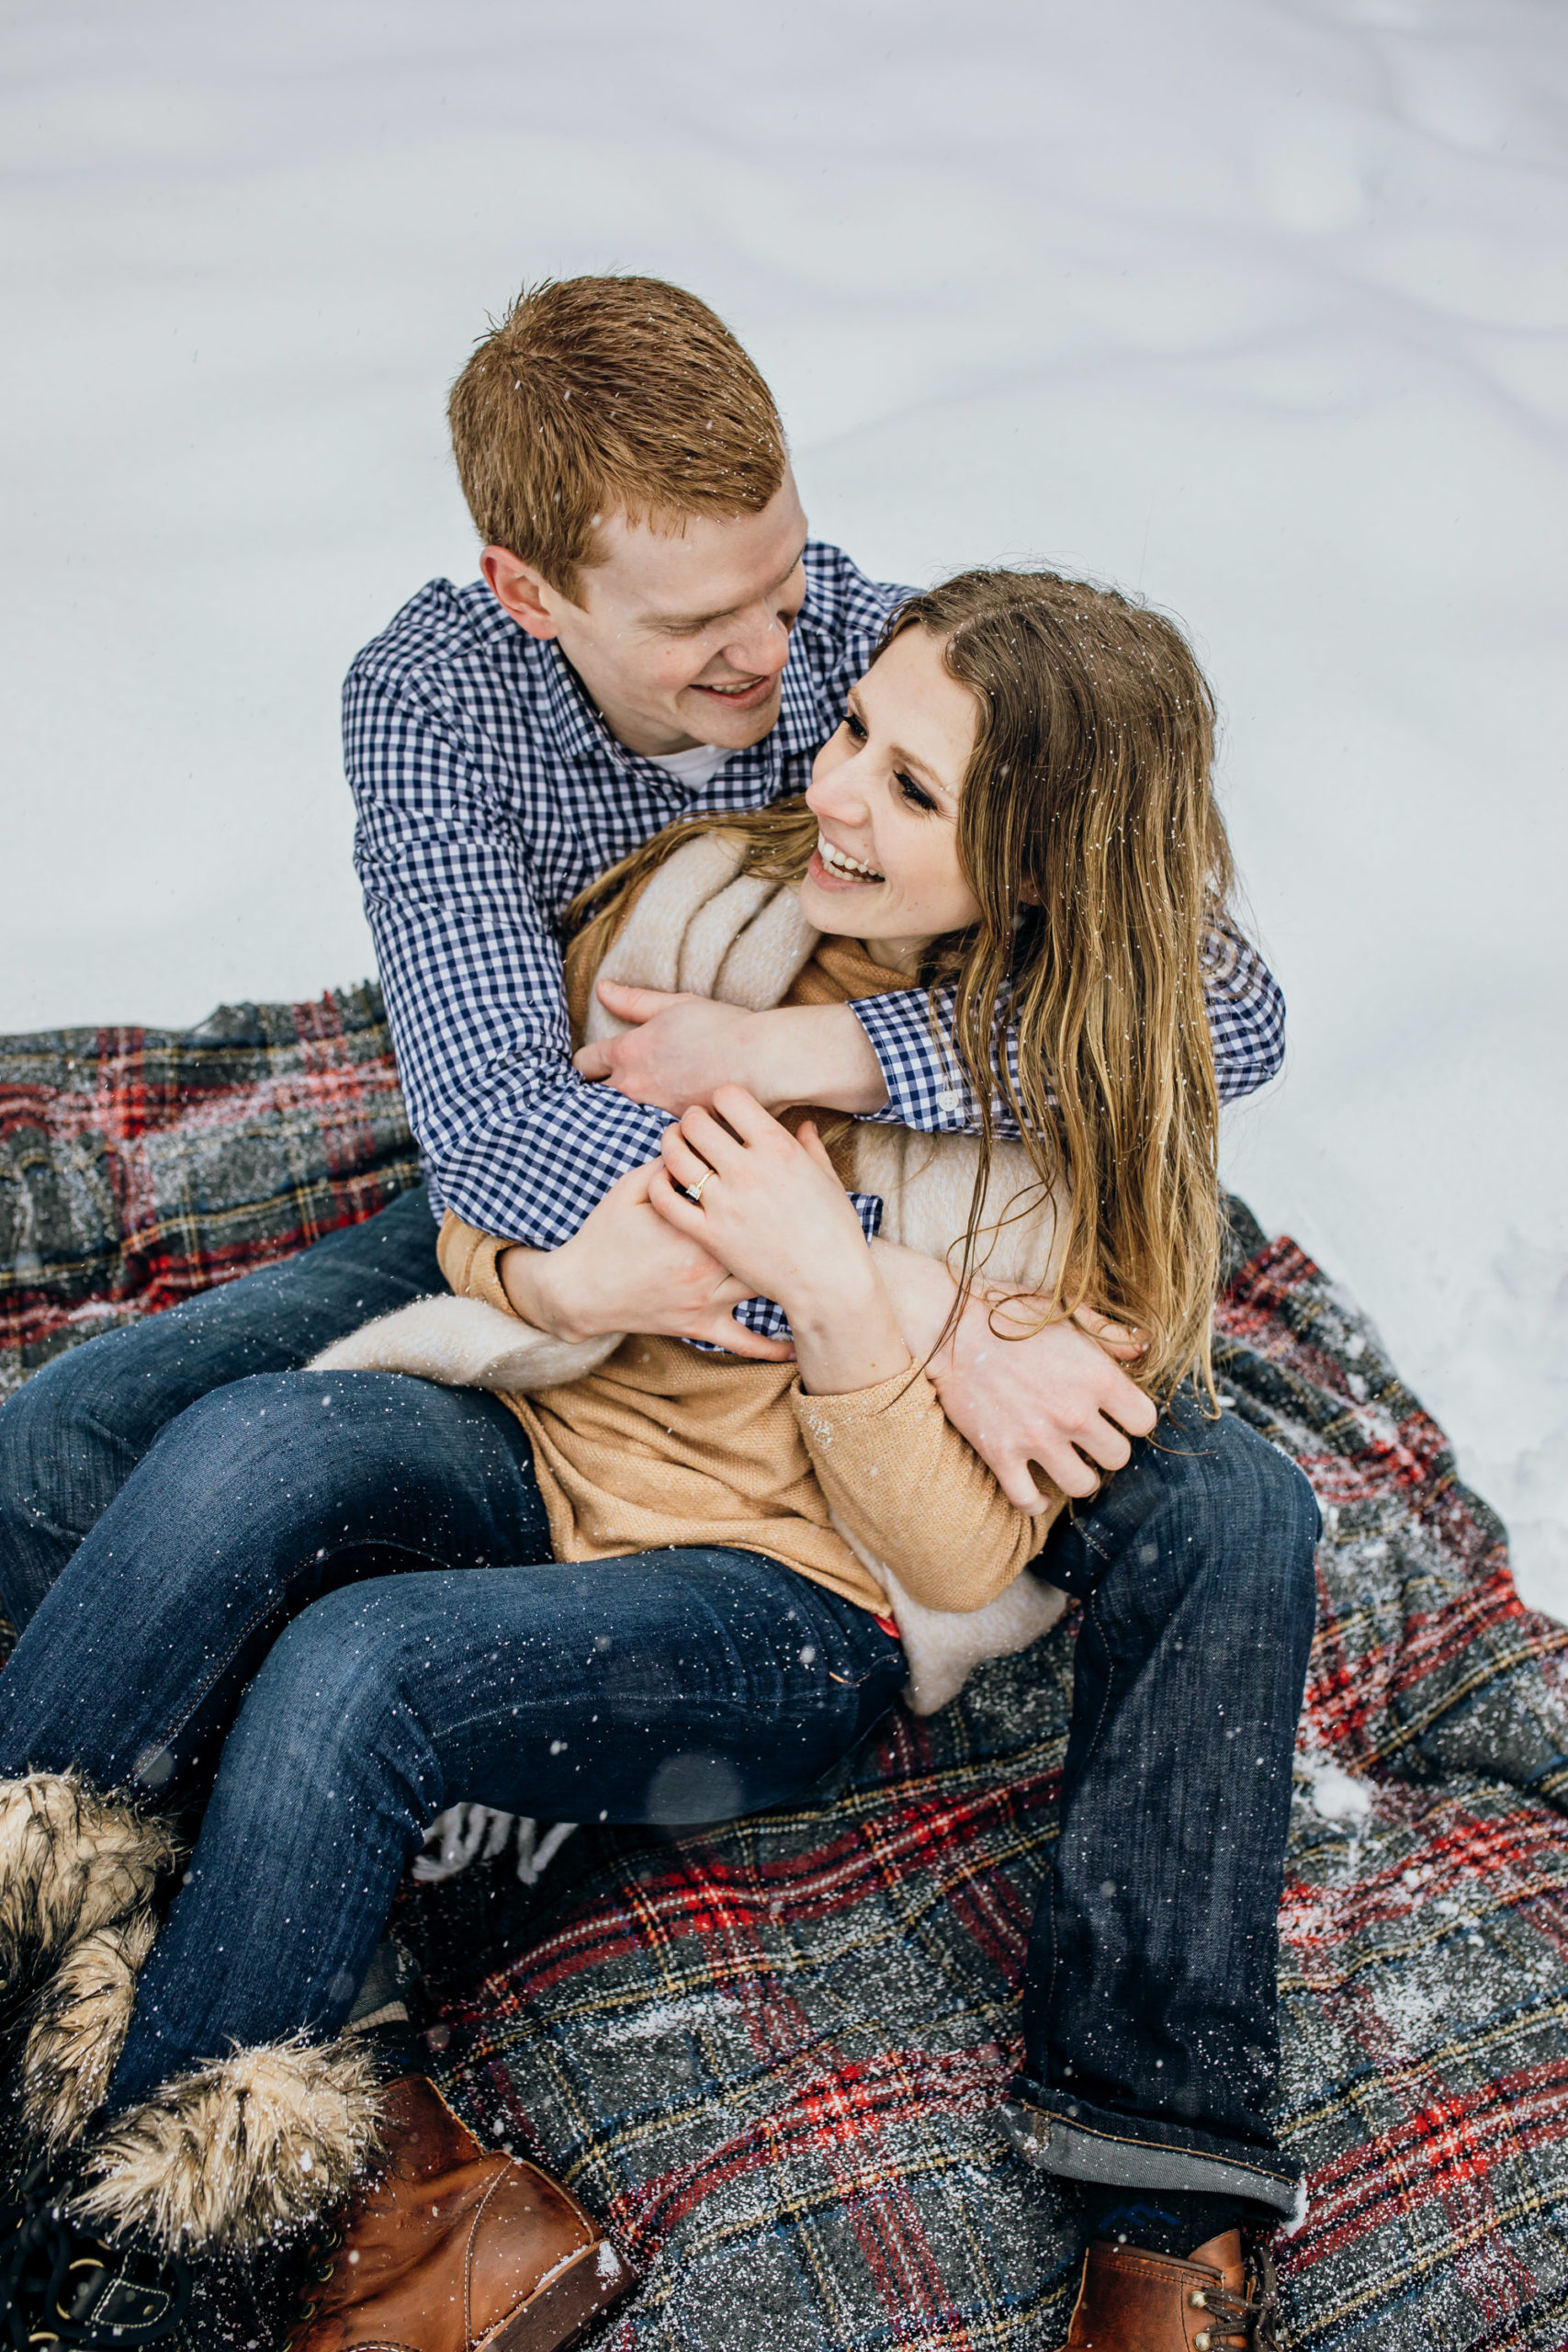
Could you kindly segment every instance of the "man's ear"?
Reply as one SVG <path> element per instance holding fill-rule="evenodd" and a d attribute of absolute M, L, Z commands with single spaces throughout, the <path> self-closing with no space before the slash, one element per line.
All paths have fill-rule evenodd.
<path fill-rule="evenodd" d="M 510 616 L 529 635 L 539 639 L 554 639 L 558 633 L 555 614 L 559 597 L 539 573 L 504 548 L 487 547 L 481 554 L 481 571 L 495 597 Z"/>

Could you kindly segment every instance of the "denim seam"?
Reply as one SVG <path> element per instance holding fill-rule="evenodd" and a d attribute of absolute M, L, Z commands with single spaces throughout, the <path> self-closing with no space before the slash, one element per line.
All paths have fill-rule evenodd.
<path fill-rule="evenodd" d="M 1087 1611 L 1093 1620 L 1097 1634 L 1106 1650 L 1108 1662 L 1106 1684 L 1099 1717 L 1084 1755 L 1085 1763 L 1093 1756 L 1100 1736 L 1109 1706 L 1115 1672 L 1109 1643 L 1098 1613 L 1097 1592 L 1091 1592 L 1086 1603 Z"/>
<path fill-rule="evenodd" d="M 1047 1879 L 1046 1890 L 1050 1905 L 1051 1937 L 1051 1975 L 1044 2006 L 1046 2019 L 1050 2018 L 1054 2008 L 1055 1990 L 1059 1970 L 1059 1952 L 1055 1900 L 1055 1871 L 1054 1867 Z M 1107 1680 L 1100 1715 L 1085 1752 L 1085 1763 L 1092 1755 L 1102 1729 L 1115 1672 L 1113 1664 L 1107 1668 Z M 1110 1648 L 1098 1616 L 1096 1593 L 1091 1590 L 1084 1604 L 1086 1612 L 1093 1621 L 1096 1631 L 1110 1658 Z"/>
<path fill-rule="evenodd" d="M 1161 2140 L 1150 2141 L 1134 2132 L 1111 2132 L 1083 2122 L 1069 2114 L 1058 2119 L 1068 2128 L 1085 2136 L 1100 2140 L 1111 2144 L 1150 2148 L 1170 2153 L 1197 2154 L 1247 2169 L 1268 2171 L 1271 2168 L 1261 2158 L 1264 2152 L 1250 2152 L 1247 2157 L 1227 2154 L 1215 2155 L 1207 2149 L 1187 2149 L 1179 2143 Z M 1051 2114 L 1054 2110 L 1041 2109 L 1042 2113 Z"/>
<path fill-rule="evenodd" d="M 84 1407 L 81 1420 L 105 1446 L 130 1460 L 133 1466 L 144 1458 L 151 1446 L 139 1454 L 130 1442 L 100 1419 L 90 1407 Z"/>
<path fill-rule="evenodd" d="M 1176 2144 L 1100 2133 L 1048 2113 L 1041 2119 L 1048 2125 L 1043 2143 L 1034 2126 L 1014 2125 L 1004 2107 L 1003 2130 L 1027 2161 L 1062 2178 L 1129 2188 L 1187 2188 L 1237 2197 L 1266 2209 L 1291 2233 L 1305 2216 L 1306 2194 L 1305 2175 L 1283 2176 L 1258 2160 L 1185 2149 Z M 1128 2178 L 1120 2165 L 1145 2178 Z"/>
<path fill-rule="evenodd" d="M 1128 2146 L 1177 2154 L 1189 2154 L 1246 2171 L 1252 2171 L 1280 2181 L 1301 2177 L 1276 2172 L 1267 2159 L 1274 2152 L 1250 2151 L 1245 2155 L 1227 2153 L 1218 2154 L 1207 2148 L 1189 2149 L 1178 2142 L 1159 2140 L 1152 2142 L 1134 2132 L 1111 2132 L 1084 2122 L 1070 2115 L 1058 2115 L 1050 2108 L 1036 2108 L 1035 2111 L 1081 2135 L 1115 2146 Z M 1030 2100 L 1020 2104 L 1033 2105 Z"/>

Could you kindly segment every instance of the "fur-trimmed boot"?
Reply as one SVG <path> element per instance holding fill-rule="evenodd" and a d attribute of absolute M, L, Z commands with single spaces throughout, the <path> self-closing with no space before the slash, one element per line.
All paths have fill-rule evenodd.
<path fill-rule="evenodd" d="M 166 1824 L 118 1798 L 102 1796 L 79 1774 L 39 1771 L 0 1783 L 0 2000 L 25 2000 L 75 1941 L 147 1908 L 159 1876 L 173 1869 L 181 1852 Z"/>
<path fill-rule="evenodd" d="M 303 2236 L 342 2201 L 378 2150 L 377 2109 L 383 2067 L 370 2041 L 352 2039 L 323 2048 L 293 2042 L 241 2052 L 171 2082 L 151 2099 L 106 2121 L 69 2158 L 39 2158 L 0 2210 L 0 2344 L 53 2343 L 119 2352 L 144 2345 L 192 2352 L 184 2317 L 190 2301 L 190 2256 L 212 2254 L 254 2254 L 270 2242 Z"/>
<path fill-rule="evenodd" d="M 75 2142 L 102 2098 L 129 2027 L 136 1980 L 156 1931 L 152 1901 L 158 1879 L 176 1866 L 182 1852 L 166 1823 L 116 1798 L 105 1798 L 75 1773 L 37 1772 L 0 1784 L 0 2011 L 19 2113 L 11 2140 L 51 2157 Z"/>
<path fill-rule="evenodd" d="M 131 2347 L 160 2346 L 163 2352 L 194 2352 L 193 2340 L 184 2327 L 191 2296 L 190 2272 L 182 2259 L 157 2252 L 141 2242 L 107 2243 L 80 2223 L 70 2211 L 70 2183 L 59 2168 L 39 2157 L 10 2193 L 0 2198 L 0 2335 L 7 2345 L 68 2345 L 88 2352 L 131 2352 Z"/>
<path fill-rule="evenodd" d="M 175 2078 L 144 2102 L 107 2120 L 84 2143 L 69 2208 L 83 2223 L 113 2241 L 139 2236 L 175 2256 L 226 2251 L 245 2256 L 271 2243 L 306 2234 L 342 2202 L 378 2149 L 378 2111 L 384 2069 L 369 2039 L 351 2037 L 321 2046 L 301 2039 L 243 2050 Z"/>
<path fill-rule="evenodd" d="M 577 2201 L 534 2165 L 484 2151 L 422 2074 L 386 2082 L 386 2060 L 371 2037 L 350 2035 L 325 2046 L 295 2041 L 244 2051 L 198 2068 L 107 2124 L 85 2143 L 65 2206 L 76 2225 L 112 2245 L 140 2241 L 171 2260 L 219 2252 L 243 2256 L 290 2238 L 314 2239 L 313 2290 L 288 2342 L 299 2352 L 556 2352 L 633 2285 L 633 2275 Z"/>

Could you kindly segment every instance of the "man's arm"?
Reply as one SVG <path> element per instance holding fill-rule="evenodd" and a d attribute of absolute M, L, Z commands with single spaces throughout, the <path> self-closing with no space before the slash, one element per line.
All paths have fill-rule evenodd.
<path fill-rule="evenodd" d="M 478 747 L 464 739 L 462 718 L 356 668 L 345 691 L 345 753 L 358 815 L 355 847 L 410 1119 L 441 1199 L 474 1226 L 547 1250 L 568 1240 L 618 1176 L 655 1157 L 666 1116 L 604 1088 L 588 1087 L 572 1069 L 560 953 L 515 825 L 489 784 Z"/>
<path fill-rule="evenodd" d="M 693 1102 L 710 1102 L 714 1087 L 727 1080 L 743 1084 L 772 1110 L 807 1102 L 930 1133 L 978 1131 L 979 1109 L 955 1059 L 932 1030 L 930 1001 L 924 990 L 903 990 L 850 1004 L 750 1013 L 699 999 L 604 984 L 600 989 L 610 1010 L 636 1025 L 621 1036 L 586 1048 L 576 1058 L 584 1076 L 605 1080 L 630 1098 L 680 1114 Z M 1221 1102 L 1246 1096 L 1277 1074 L 1284 1057 L 1285 1011 L 1281 990 L 1255 948 L 1227 922 L 1215 922 L 1206 944 L 1204 988 Z M 997 1136 L 1017 1141 L 1021 1129 L 999 1096 L 992 1109 Z M 1016 1040 L 1008 1038 L 1016 1078 Z"/>

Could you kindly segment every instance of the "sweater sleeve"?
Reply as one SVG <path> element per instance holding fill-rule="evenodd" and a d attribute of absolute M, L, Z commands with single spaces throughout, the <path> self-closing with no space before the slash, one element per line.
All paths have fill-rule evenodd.
<path fill-rule="evenodd" d="M 474 1297 L 521 1321 L 503 1287 L 498 1272 L 498 1256 L 513 1244 L 467 1223 L 450 1209 L 445 1215 L 436 1243 L 438 1263 L 451 1291 L 459 1297 Z"/>
<path fill-rule="evenodd" d="M 948 1421 L 930 1380 L 918 1368 L 865 1390 L 839 1395 L 807 1395 L 797 1385 L 790 1392 L 798 1424 L 822 1492 L 839 1519 L 868 1554 L 892 1572 L 913 1599 L 929 1608 L 963 1611 L 981 1609 L 1005 1590 L 1041 1547 L 1064 1499 L 1051 1487 L 1048 1510 L 1032 1516 L 1011 1505 L 989 1468 Z"/>

